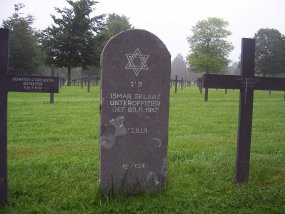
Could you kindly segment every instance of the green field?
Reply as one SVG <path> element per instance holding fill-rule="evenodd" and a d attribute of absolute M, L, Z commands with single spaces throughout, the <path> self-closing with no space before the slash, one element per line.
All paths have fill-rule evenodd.
<path fill-rule="evenodd" d="M 196 87 L 179 90 L 177 94 L 171 89 L 170 107 L 167 191 L 156 195 L 145 194 L 128 198 L 110 199 L 100 196 L 98 189 L 99 146 L 98 142 L 99 120 L 99 87 L 93 87 L 88 95 L 86 88 L 74 87 L 63 87 L 56 96 L 54 105 L 49 105 L 49 94 L 21 93 L 9 93 L 8 118 L 9 205 L 5 208 L 0 208 L 0 213 L 49 213 L 156 213 L 285 213 L 285 102 L 283 98 L 283 92 L 272 92 L 271 96 L 265 91 L 255 91 L 250 170 L 250 177 L 248 183 L 244 185 L 237 185 L 233 182 L 234 174 L 238 123 L 239 91 L 229 90 L 227 95 L 223 90 L 209 90 L 209 100 L 206 104 Z"/>

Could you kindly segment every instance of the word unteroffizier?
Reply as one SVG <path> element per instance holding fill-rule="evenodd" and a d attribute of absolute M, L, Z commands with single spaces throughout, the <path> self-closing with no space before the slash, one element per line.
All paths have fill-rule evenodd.
<path fill-rule="evenodd" d="M 138 93 L 134 94 L 126 93 L 112 93 L 111 92 L 110 97 L 109 105 L 112 106 L 112 111 L 114 112 L 118 112 L 139 113 L 154 113 L 158 111 L 161 104 L 160 99 L 161 95 L 159 94 L 142 94 Z"/>

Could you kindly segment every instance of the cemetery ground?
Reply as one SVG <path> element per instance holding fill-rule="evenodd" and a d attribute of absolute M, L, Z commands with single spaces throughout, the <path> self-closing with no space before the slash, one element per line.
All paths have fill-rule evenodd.
<path fill-rule="evenodd" d="M 98 134 L 99 130 L 99 87 L 92 87 L 90 93 L 80 87 L 64 87 L 60 89 L 60 93 L 55 95 L 55 104 L 49 104 L 49 94 L 23 93 L 10 93 L 8 109 L 8 168 L 9 200 L 7 208 L 0 208 L 0 213 L 183 213 L 285 213 L 285 103 L 283 99 L 283 92 L 273 92 L 270 96 L 267 91 L 255 91 L 249 182 L 240 186 L 233 182 L 235 165 L 238 124 L 239 96 L 239 90 L 228 90 L 227 94 L 222 90 L 209 89 L 209 102 L 204 102 L 204 97 L 199 92 L 196 86 L 192 86 L 174 93 L 174 86 L 171 90 L 170 105 L 168 161 L 167 191 L 159 194 L 145 194 L 129 197 L 121 197 L 117 199 L 107 198 L 100 195 L 98 186 L 99 156 Z"/>

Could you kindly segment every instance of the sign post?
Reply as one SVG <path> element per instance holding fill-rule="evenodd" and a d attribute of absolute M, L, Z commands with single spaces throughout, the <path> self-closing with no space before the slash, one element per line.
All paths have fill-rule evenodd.
<path fill-rule="evenodd" d="M 7 75 L 8 65 L 8 49 L 9 31 L 6 29 L 0 29 L 0 204 L 7 205 L 8 197 L 8 188 L 7 151 L 7 104 L 8 92 L 29 92 L 52 93 L 58 93 L 59 81 L 57 77 L 31 76 L 11 76 Z"/>
<path fill-rule="evenodd" d="M 203 79 L 203 87 L 207 88 L 230 89 L 240 89 L 239 121 L 237 145 L 236 168 L 235 177 L 235 182 L 240 183 L 247 181 L 249 173 L 250 148 L 251 144 L 252 115 L 253 109 L 253 102 L 254 90 L 276 90 L 285 91 L 285 78 L 259 77 L 254 77 L 255 47 L 255 39 L 242 39 L 241 70 L 241 76 L 227 75 L 204 74 Z"/>

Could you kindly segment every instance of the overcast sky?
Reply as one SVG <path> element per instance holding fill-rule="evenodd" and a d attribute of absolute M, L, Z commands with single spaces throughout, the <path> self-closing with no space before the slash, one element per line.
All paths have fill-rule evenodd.
<path fill-rule="evenodd" d="M 189 45 L 185 37 L 191 35 L 191 27 L 195 25 L 197 21 L 205 19 L 209 17 L 217 17 L 222 18 L 230 23 L 228 28 L 233 34 L 227 39 L 234 44 L 235 49 L 230 55 L 231 61 L 237 61 L 240 53 L 241 38 L 246 37 L 253 37 L 256 32 L 261 28 L 275 28 L 285 35 L 285 0 L 190 0 L 98 0 L 98 2 L 95 12 L 96 15 L 114 13 L 127 16 L 130 22 L 135 28 L 148 30 L 157 35 L 167 46 L 173 58 L 180 53 L 185 57 L 189 52 Z M 0 23 L 14 12 L 14 4 L 20 2 L 26 5 L 22 12 L 32 14 L 36 19 L 34 26 L 39 29 L 44 29 L 52 24 L 52 20 L 49 14 L 56 14 L 54 7 L 62 8 L 68 5 L 65 0 L 0 0 Z"/>

